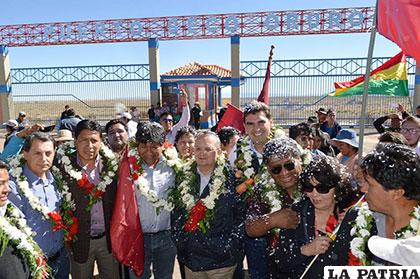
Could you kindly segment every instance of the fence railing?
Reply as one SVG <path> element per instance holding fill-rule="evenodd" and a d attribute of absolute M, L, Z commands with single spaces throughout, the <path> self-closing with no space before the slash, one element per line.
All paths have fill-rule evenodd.
<path fill-rule="evenodd" d="M 315 115 L 315 111 L 320 107 L 329 108 L 334 108 L 338 111 L 337 119 L 345 125 L 352 125 L 357 126 L 360 120 L 362 96 L 346 97 L 339 98 L 326 96 L 334 90 L 334 81 L 347 81 L 364 74 L 366 65 L 366 58 L 337 58 L 335 59 L 306 59 L 284 60 L 273 60 L 271 67 L 270 92 L 270 108 L 275 120 L 288 125 L 306 121 L 309 116 Z M 388 113 L 393 110 L 389 104 L 394 103 L 401 103 L 409 109 L 414 91 L 415 59 L 408 58 L 408 76 L 410 97 L 368 96 L 368 124 L 372 124 L 374 119 Z M 267 61 L 241 61 L 241 73 L 245 80 L 241 87 L 241 106 L 251 100 L 256 99 L 261 90 L 266 71 Z M 373 59 L 372 70 L 387 61 L 390 57 L 377 57 Z"/>
<path fill-rule="evenodd" d="M 112 65 L 90 66 L 56 67 L 12 69 L 12 88 L 14 103 L 16 111 L 26 111 L 32 120 L 44 122 L 51 122 L 58 118 L 65 105 L 69 105 L 75 109 L 76 113 L 82 116 L 99 120 L 107 120 L 113 118 L 116 112 L 115 105 L 119 103 L 123 104 L 127 107 L 134 106 L 139 107 L 143 112 L 150 104 L 149 75 L 149 64 L 137 64 L 135 65 Z"/>

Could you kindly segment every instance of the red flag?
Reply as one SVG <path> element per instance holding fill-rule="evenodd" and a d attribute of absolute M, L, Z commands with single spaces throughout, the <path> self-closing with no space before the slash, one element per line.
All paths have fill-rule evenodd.
<path fill-rule="evenodd" d="M 144 272 L 144 247 L 143 234 L 139 218 L 139 214 L 136 200 L 134 186 L 130 177 L 130 169 L 126 151 L 121 161 L 119 175 L 119 179 L 118 186 L 115 198 L 114 208 L 110 226 L 110 232 L 113 254 L 120 263 L 133 269 L 133 270 L 138 277 Z"/>
<path fill-rule="evenodd" d="M 272 44 L 271 48 L 268 61 L 265 78 L 263 85 L 263 87 L 257 99 L 260 102 L 262 102 L 266 104 L 267 105 L 269 105 L 269 95 L 270 75 L 272 58 L 273 54 L 274 47 Z"/>
<path fill-rule="evenodd" d="M 378 6 L 377 25 L 379 33 L 396 43 L 403 51 L 405 53 L 415 58 L 418 63 L 420 62 L 420 1 L 408 0 L 378 0 Z"/>
<path fill-rule="evenodd" d="M 219 122 L 217 128 L 217 132 L 222 128 L 226 126 L 230 126 L 235 128 L 238 130 L 243 134 L 245 133 L 245 130 L 243 122 L 243 112 L 238 108 L 230 104 L 227 104 L 227 109 L 222 118 Z"/>

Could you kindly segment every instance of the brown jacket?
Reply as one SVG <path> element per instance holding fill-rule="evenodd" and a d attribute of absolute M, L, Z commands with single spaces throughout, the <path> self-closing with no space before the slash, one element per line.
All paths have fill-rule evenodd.
<path fill-rule="evenodd" d="M 73 199 L 76 205 L 75 217 L 78 218 L 79 223 L 78 232 L 76 235 L 76 240 L 68 243 L 68 245 L 75 261 L 79 263 L 85 263 L 88 259 L 90 243 L 91 213 L 86 211 L 88 204 L 88 199 L 83 189 L 77 185 L 75 180 L 71 179 L 72 183 L 69 184 L 70 191 Z M 106 187 L 106 191 L 102 198 L 103 207 L 105 223 L 105 231 L 108 251 L 111 253 L 110 225 L 117 185 L 117 181 L 115 178 L 112 183 Z"/>

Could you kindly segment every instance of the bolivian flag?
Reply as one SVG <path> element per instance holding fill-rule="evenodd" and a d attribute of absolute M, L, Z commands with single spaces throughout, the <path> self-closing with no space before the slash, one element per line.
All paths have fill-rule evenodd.
<path fill-rule="evenodd" d="M 368 94 L 372 95 L 404 96 L 409 96 L 408 90 L 407 67 L 406 58 L 404 54 L 401 52 L 393 57 L 382 65 L 374 70 L 370 73 Z M 329 94 L 330 96 L 341 97 L 359 95 L 363 95 L 365 80 L 363 75 L 353 80 L 346 82 L 334 82 L 335 91 Z"/>

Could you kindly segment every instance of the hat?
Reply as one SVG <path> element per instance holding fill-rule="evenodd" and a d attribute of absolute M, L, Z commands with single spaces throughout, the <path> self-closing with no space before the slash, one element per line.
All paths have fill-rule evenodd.
<path fill-rule="evenodd" d="M 335 138 L 331 139 L 334 141 L 343 142 L 348 144 L 354 147 L 358 148 L 359 146 L 358 138 L 356 133 L 354 130 L 350 129 L 341 129 L 338 133 Z"/>
<path fill-rule="evenodd" d="M 3 123 L 3 127 L 4 126 L 12 128 L 17 128 L 19 124 L 18 124 L 16 120 L 12 119 L 8 120 L 7 122 Z"/>
<path fill-rule="evenodd" d="M 70 130 L 64 129 L 60 129 L 62 130 L 59 130 L 56 138 L 55 139 L 56 142 L 63 141 L 69 141 L 74 140 L 72 136 L 72 132 Z"/>
<path fill-rule="evenodd" d="M 368 244 L 369 250 L 375 255 L 387 261 L 401 265 L 406 266 L 418 266 L 420 262 L 420 236 L 416 236 L 406 239 L 397 240 L 395 239 L 390 239 L 377 236 L 373 236 L 369 239 Z"/>
<path fill-rule="evenodd" d="M 321 107 L 322 108 L 320 108 L 316 111 L 315 112 L 320 114 L 324 114 L 327 115 L 327 113 L 326 109 Z"/>
<path fill-rule="evenodd" d="M 17 114 L 20 116 L 26 116 L 26 113 L 23 111 L 21 111 Z"/>
<path fill-rule="evenodd" d="M 131 120 L 132 118 L 131 114 L 127 112 L 122 112 L 124 113 L 120 113 L 118 116 L 118 118 L 123 118 L 123 117 L 128 119 Z"/>

